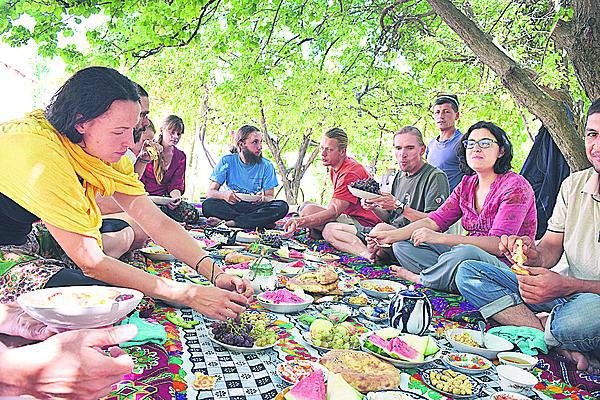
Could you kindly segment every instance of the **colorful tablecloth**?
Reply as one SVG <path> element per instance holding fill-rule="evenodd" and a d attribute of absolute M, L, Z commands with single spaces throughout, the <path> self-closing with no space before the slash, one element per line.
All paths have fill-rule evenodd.
<path fill-rule="evenodd" d="M 135 361 L 135 370 L 116 386 L 114 392 L 105 399 L 159 399 L 246 399 L 253 400 L 274 398 L 286 385 L 276 374 L 274 369 L 278 363 L 295 358 L 315 359 L 321 354 L 302 339 L 296 315 L 277 315 L 276 327 L 279 338 L 278 344 L 272 349 L 255 353 L 232 353 L 209 339 L 207 327 L 210 322 L 193 310 L 186 308 L 177 310 L 158 302 L 148 319 L 164 325 L 168 338 L 164 346 L 146 345 L 126 349 Z M 545 398 L 585 400 L 600 398 L 600 377 L 576 371 L 573 365 L 561 360 L 555 356 L 542 356 L 535 373 L 542 379 L 537 387 Z M 442 335 L 445 329 L 461 326 L 471 327 L 481 317 L 477 311 L 459 296 L 428 290 L 426 292 L 432 303 L 435 314 L 430 332 L 436 335 L 445 352 L 450 349 Z M 344 273 L 364 278 L 390 278 L 388 267 L 375 266 L 363 259 L 343 254 L 336 266 Z M 137 256 L 131 263 L 154 274 L 167 277 L 175 276 L 173 271 L 181 268 L 179 261 L 154 263 Z M 433 400 L 442 399 L 441 395 L 426 388 L 421 382 L 418 370 L 405 370 L 403 376 L 403 381 L 409 389 L 424 393 Z M 214 389 L 210 391 L 196 391 L 192 386 L 195 371 L 219 377 Z M 183 329 L 174 325 L 165 318 L 165 313 L 175 311 L 187 319 L 196 319 L 201 323 L 190 329 Z M 498 390 L 497 376 L 492 371 L 477 378 L 484 386 L 484 394 L 479 398 L 484 398 Z M 324 242 L 308 242 L 312 246 L 319 250 L 331 251 Z M 378 328 L 376 324 L 363 320 L 358 321 L 370 329 Z M 441 366 L 441 361 L 435 361 L 437 365 Z"/>

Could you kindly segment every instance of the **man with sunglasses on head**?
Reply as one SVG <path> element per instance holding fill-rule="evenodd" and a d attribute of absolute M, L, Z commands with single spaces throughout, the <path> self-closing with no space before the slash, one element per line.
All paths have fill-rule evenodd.
<path fill-rule="evenodd" d="M 434 103 L 433 112 L 433 116 L 436 126 L 439 130 L 439 135 L 428 144 L 426 154 L 427 162 L 445 172 L 449 181 L 451 192 L 458 184 L 464 175 L 459 166 L 459 159 L 457 153 L 457 146 L 460 146 L 461 139 L 463 135 L 456 127 L 456 123 L 460 117 L 458 96 L 450 94 L 445 94 L 437 97 Z"/>
<path fill-rule="evenodd" d="M 531 327 L 542 331 L 547 345 L 556 347 L 559 352 L 577 364 L 577 368 L 596 374 L 600 373 L 600 251 L 600 98 L 589 107 L 584 135 L 586 154 L 593 167 L 572 174 L 563 181 L 546 233 L 537 245 L 531 236 L 513 235 L 500 237 L 499 251 L 507 257 L 524 265 L 514 273 L 508 266 L 499 266 L 480 261 L 466 260 L 459 266 L 456 278 L 458 289 L 471 303 L 477 307 L 485 318 L 490 318 L 501 324 Z M 568 266 L 566 275 L 559 274 L 551 270 L 561 259 L 564 253 Z M 550 312 L 548 317 L 535 315 L 540 312 Z M 526 259 L 517 256 L 520 247 Z"/>

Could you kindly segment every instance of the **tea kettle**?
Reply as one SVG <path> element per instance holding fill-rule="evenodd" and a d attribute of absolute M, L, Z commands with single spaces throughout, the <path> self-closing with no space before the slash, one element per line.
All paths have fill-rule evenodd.
<path fill-rule="evenodd" d="M 390 326 L 404 332 L 417 335 L 421 335 L 426 332 L 431 322 L 432 311 L 432 307 L 428 299 L 424 293 L 415 290 L 414 286 L 410 286 L 409 288 L 396 294 L 392 299 L 388 308 L 389 322 Z"/>

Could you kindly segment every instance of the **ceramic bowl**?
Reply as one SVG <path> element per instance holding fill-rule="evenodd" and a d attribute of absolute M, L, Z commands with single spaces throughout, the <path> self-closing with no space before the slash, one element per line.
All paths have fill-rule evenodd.
<path fill-rule="evenodd" d="M 522 395 L 518 393 L 503 391 L 495 393 L 490 397 L 490 400 L 530 400 L 530 398 L 526 396 Z"/>
<path fill-rule="evenodd" d="M 442 361 L 452 369 L 461 373 L 470 375 L 474 375 L 482 373 L 492 367 L 491 361 L 479 355 L 467 353 L 461 353 L 453 352 L 443 356 Z"/>
<path fill-rule="evenodd" d="M 477 330 L 456 328 L 454 329 L 447 330 L 445 336 L 452 346 L 456 351 L 480 355 L 490 360 L 497 358 L 497 354 L 504 351 L 508 351 L 513 349 L 513 344 L 504 338 L 487 333 L 485 335 L 486 348 L 472 346 L 455 340 L 455 336 L 463 334 L 468 334 L 474 341 L 481 333 Z"/>
<path fill-rule="evenodd" d="M 364 293 L 372 297 L 379 298 L 383 299 L 392 297 L 397 293 L 407 288 L 406 286 L 398 282 L 393 281 L 389 280 L 379 279 L 371 279 L 369 280 L 360 281 L 359 285 Z M 377 289 L 379 288 L 383 288 L 388 287 L 392 289 L 392 291 L 383 291 Z"/>
<path fill-rule="evenodd" d="M 18 297 L 17 301 L 21 307 L 27 314 L 51 327 L 67 329 L 81 329 L 101 327 L 111 325 L 124 317 L 138 305 L 144 295 L 140 292 L 133 289 L 103 286 L 72 286 L 70 287 L 50 288 L 42 289 L 26 293 Z"/>
<path fill-rule="evenodd" d="M 510 365 L 527 370 L 531 370 L 538 362 L 538 358 L 536 357 L 517 352 L 502 352 L 497 355 L 500 362 L 505 365 Z"/>
<path fill-rule="evenodd" d="M 175 256 L 169 253 L 163 248 L 159 246 L 149 246 L 139 250 L 142 255 L 151 260 L 156 261 L 168 261 L 175 260 Z"/>
<path fill-rule="evenodd" d="M 500 365 L 496 367 L 499 378 L 500 387 L 505 391 L 520 393 L 525 395 L 531 391 L 538 382 L 538 379 L 533 374 L 523 369 L 510 365 Z"/>

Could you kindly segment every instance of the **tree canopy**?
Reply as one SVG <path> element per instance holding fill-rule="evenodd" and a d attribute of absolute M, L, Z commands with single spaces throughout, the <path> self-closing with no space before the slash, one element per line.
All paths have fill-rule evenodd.
<path fill-rule="evenodd" d="M 516 150 L 516 167 L 522 164 L 539 123 L 534 123 L 534 115 L 546 123 L 574 169 L 586 166 L 580 130 L 583 110 L 590 97 L 598 96 L 587 80 L 594 78 L 590 66 L 600 71 L 598 57 L 585 63 L 577 30 L 597 35 L 599 21 L 582 27 L 582 16 L 594 1 L 578 0 L 556 9 L 554 2 L 495 0 L 454 1 L 444 0 L 401 0 L 396 2 L 372 0 L 307 1 L 303 0 L 216 0 L 194 1 L 172 0 L 108 0 L 102 1 L 1 1 L 0 33 L 5 41 L 16 47 L 35 40 L 42 56 L 61 56 L 72 70 L 95 63 L 117 67 L 150 90 L 153 104 L 172 109 L 189 121 L 212 142 L 228 143 L 230 131 L 245 123 L 264 124 L 281 154 L 272 154 L 283 162 L 279 172 L 294 165 L 284 156 L 307 143 L 306 157 L 294 163 L 311 161 L 312 147 L 325 129 L 338 125 L 350 133 L 352 150 L 362 162 L 383 167 L 390 164 L 390 133 L 407 124 L 418 126 L 430 140 L 436 134 L 430 110 L 433 98 L 440 93 L 457 93 L 461 103 L 461 129 L 481 119 L 494 121 L 508 132 Z M 85 32 L 86 45 L 72 41 L 77 32 Z M 598 51 L 598 41 L 584 51 Z"/>

